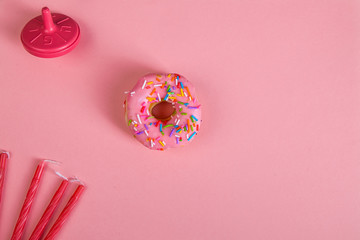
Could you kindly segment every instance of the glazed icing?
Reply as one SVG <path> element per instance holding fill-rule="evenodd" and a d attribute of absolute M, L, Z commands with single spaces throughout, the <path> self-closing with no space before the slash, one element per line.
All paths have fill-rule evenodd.
<path fill-rule="evenodd" d="M 195 87 L 185 78 L 178 74 L 169 73 L 171 74 L 149 74 L 142 77 L 128 94 L 124 102 L 125 110 L 125 120 L 135 138 L 145 146 L 154 150 L 162 150 L 185 145 L 192 141 L 198 133 L 201 123 L 201 113 L 200 104 L 196 96 Z M 152 113 L 152 108 L 159 103 L 164 101 L 171 103 L 174 110 L 173 114 L 166 119 L 157 119 Z"/>

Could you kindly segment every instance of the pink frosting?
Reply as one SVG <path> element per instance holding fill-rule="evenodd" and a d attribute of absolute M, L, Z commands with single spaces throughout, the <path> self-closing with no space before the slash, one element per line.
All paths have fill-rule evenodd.
<path fill-rule="evenodd" d="M 195 88 L 187 79 L 180 75 L 176 74 L 148 74 L 140 79 L 132 90 L 128 94 L 125 101 L 125 120 L 135 138 L 145 146 L 151 149 L 159 150 L 186 145 L 194 139 L 198 133 L 201 122 L 201 113 L 200 104 L 196 96 Z M 151 113 L 149 109 L 150 105 L 162 101 L 166 101 L 172 103 L 175 109 L 175 112 L 168 121 L 162 121 L 155 118 Z"/>

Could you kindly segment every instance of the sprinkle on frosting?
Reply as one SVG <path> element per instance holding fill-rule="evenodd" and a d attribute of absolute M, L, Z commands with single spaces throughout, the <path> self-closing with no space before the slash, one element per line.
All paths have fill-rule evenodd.
<path fill-rule="evenodd" d="M 144 89 L 146 82 L 146 80 L 144 80 L 144 82 L 142 86 L 142 89 Z"/>
<path fill-rule="evenodd" d="M 194 115 L 190 115 L 192 116 L 190 117 L 196 121 L 198 121 L 198 120 Z"/>
<path fill-rule="evenodd" d="M 169 136 L 171 137 L 175 130 L 175 129 L 174 127 L 171 131 Z"/>
<path fill-rule="evenodd" d="M 194 138 L 193 137 L 196 133 L 197 132 L 193 132 L 187 140 L 190 141 L 192 139 L 190 138 Z"/>
<path fill-rule="evenodd" d="M 137 117 L 140 124 L 142 124 L 139 114 L 137 114 Z"/>

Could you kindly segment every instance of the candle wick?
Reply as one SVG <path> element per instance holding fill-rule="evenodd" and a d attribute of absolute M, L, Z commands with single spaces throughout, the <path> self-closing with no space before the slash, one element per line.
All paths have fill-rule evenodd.
<path fill-rule="evenodd" d="M 81 185 L 85 186 L 84 182 L 82 182 L 79 178 L 75 177 L 71 177 L 70 179 L 69 177 L 69 182 L 76 182 L 80 184 Z"/>
<path fill-rule="evenodd" d="M 43 162 L 47 162 L 57 165 L 61 165 L 62 163 L 58 161 L 46 159 L 47 160 L 43 160 Z"/>
<path fill-rule="evenodd" d="M 8 159 L 10 159 L 10 153 L 6 151 L 1 151 L 0 154 L 7 154 Z"/>
<path fill-rule="evenodd" d="M 65 180 L 69 181 L 69 179 L 67 178 L 59 172 L 55 171 L 56 176 L 57 175 Z"/>

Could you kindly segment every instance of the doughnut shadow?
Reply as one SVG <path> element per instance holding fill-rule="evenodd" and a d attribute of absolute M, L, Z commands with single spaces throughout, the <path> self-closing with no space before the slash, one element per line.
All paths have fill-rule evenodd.
<path fill-rule="evenodd" d="M 105 89 L 106 94 L 105 111 L 106 117 L 115 125 L 126 133 L 130 134 L 129 130 L 125 123 L 125 111 L 123 105 L 126 96 L 125 92 L 131 90 L 138 80 L 140 78 L 146 74 L 157 71 L 150 67 L 142 65 L 138 63 L 132 62 L 127 61 L 125 65 L 120 63 L 111 69 L 116 69 L 116 71 L 113 70 L 108 80 L 108 84 L 106 84 L 107 89 Z"/>

